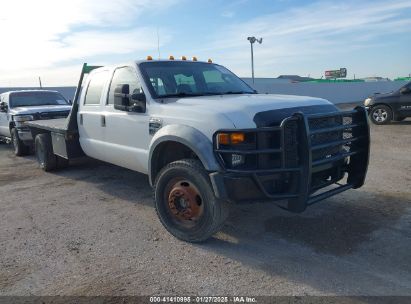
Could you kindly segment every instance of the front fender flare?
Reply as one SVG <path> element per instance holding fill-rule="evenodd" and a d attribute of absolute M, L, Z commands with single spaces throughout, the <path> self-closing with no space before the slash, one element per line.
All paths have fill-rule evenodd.
<path fill-rule="evenodd" d="M 180 143 L 188 147 L 196 154 L 206 170 L 210 172 L 220 171 L 221 168 L 216 159 L 213 150 L 213 144 L 201 131 L 189 126 L 172 124 L 174 125 L 168 125 L 160 129 L 153 137 L 150 144 L 148 169 L 150 185 L 154 185 L 154 178 L 152 170 L 152 157 L 155 150 L 161 143 L 171 141 Z"/>

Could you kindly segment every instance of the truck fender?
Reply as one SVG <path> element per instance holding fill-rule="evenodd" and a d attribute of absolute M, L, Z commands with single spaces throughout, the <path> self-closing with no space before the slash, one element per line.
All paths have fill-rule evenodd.
<path fill-rule="evenodd" d="M 196 154 L 206 170 L 210 172 L 220 171 L 221 168 L 216 159 L 213 150 L 213 143 L 201 132 L 191 126 L 171 124 L 173 125 L 168 125 L 160 129 L 153 137 L 150 144 L 148 169 L 150 185 L 153 185 L 155 176 L 153 176 L 152 159 L 155 150 L 160 144 L 168 141 L 181 143 L 189 148 Z"/>

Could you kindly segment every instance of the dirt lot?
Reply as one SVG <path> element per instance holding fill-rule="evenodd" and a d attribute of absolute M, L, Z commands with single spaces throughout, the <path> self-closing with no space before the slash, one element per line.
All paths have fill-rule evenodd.
<path fill-rule="evenodd" d="M 152 295 L 156 294 L 196 295 L 411 295 L 411 120 L 403 122 L 381 127 L 372 126 L 372 153 L 367 185 L 361 189 L 349 191 L 315 205 L 301 215 L 294 215 L 268 204 L 233 206 L 230 217 L 222 232 L 205 244 L 193 245 L 176 240 L 163 229 L 154 212 L 151 191 L 146 176 L 124 169 L 94 161 L 78 163 L 66 170 L 55 173 L 45 173 L 38 169 L 33 157 L 16 158 L 8 145 L 0 144 L 0 295 Z"/>

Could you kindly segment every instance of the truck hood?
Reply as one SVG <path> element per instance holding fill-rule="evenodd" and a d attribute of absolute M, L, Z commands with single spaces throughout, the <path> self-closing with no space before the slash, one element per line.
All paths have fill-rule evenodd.
<path fill-rule="evenodd" d="M 338 111 L 336 107 L 328 101 L 320 98 L 301 96 L 285 95 L 263 94 L 244 94 L 240 95 L 228 95 L 206 96 L 178 99 L 173 103 L 168 104 L 184 112 L 184 109 L 190 110 L 190 115 L 196 114 L 200 115 L 212 112 L 222 114 L 228 118 L 233 123 L 236 128 L 249 128 L 278 125 L 284 118 L 288 117 L 297 112 L 302 112 L 306 114 L 331 112 Z"/>
<path fill-rule="evenodd" d="M 23 115 L 27 114 L 46 113 L 55 112 L 66 111 L 70 111 L 71 109 L 71 105 L 45 105 L 43 106 L 33 106 L 17 107 L 11 108 L 9 112 L 10 112 L 11 115 Z"/>

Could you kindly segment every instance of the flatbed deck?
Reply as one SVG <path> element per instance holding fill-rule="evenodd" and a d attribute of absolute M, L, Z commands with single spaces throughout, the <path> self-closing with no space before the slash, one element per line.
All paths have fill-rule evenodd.
<path fill-rule="evenodd" d="M 59 119 L 39 120 L 26 122 L 26 125 L 31 128 L 39 129 L 61 134 L 65 135 L 68 131 L 68 122 L 67 118 L 57 118 Z"/>

